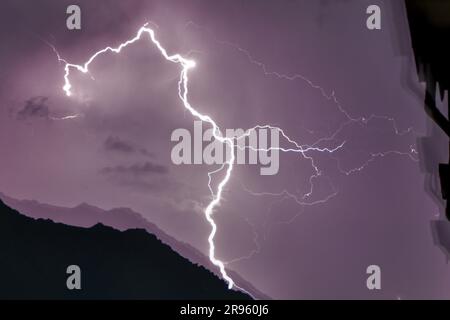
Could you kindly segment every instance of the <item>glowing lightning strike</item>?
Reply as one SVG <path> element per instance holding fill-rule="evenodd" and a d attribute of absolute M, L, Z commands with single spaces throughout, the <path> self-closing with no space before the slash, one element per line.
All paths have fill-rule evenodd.
<path fill-rule="evenodd" d="M 95 53 L 82 65 L 68 63 L 58 55 L 58 61 L 65 63 L 64 85 L 63 89 L 67 96 L 72 96 L 71 90 L 72 86 L 69 79 L 71 69 L 75 69 L 83 73 L 89 73 L 89 65 L 100 55 L 107 52 L 120 53 L 122 49 L 135 42 L 141 39 L 144 34 L 147 34 L 152 42 L 158 49 L 165 59 L 174 63 L 180 64 L 182 67 L 178 84 L 178 94 L 183 103 L 184 107 L 195 117 L 210 124 L 213 128 L 213 134 L 214 138 L 221 142 L 226 144 L 232 151 L 234 150 L 234 140 L 223 136 L 217 124 L 210 116 L 201 114 L 191 106 L 188 100 L 188 71 L 196 66 L 195 61 L 187 59 L 179 54 L 169 55 L 165 49 L 156 38 L 153 30 L 148 27 L 147 23 L 139 29 L 135 37 L 121 44 L 117 48 L 107 47 Z M 235 158 L 234 152 L 230 151 L 231 157 L 226 163 L 227 167 L 226 174 L 222 181 L 218 184 L 217 191 L 204 211 L 205 216 L 211 227 L 211 232 L 208 238 L 209 246 L 209 257 L 212 263 L 220 269 L 222 276 L 228 284 L 229 290 L 234 286 L 234 282 L 227 273 L 223 262 L 215 258 L 215 251 L 214 238 L 217 231 L 217 227 L 212 217 L 215 207 L 218 206 L 221 200 L 223 190 L 230 178 Z"/>
<path fill-rule="evenodd" d="M 326 202 L 330 199 L 338 194 L 338 192 L 330 181 L 330 186 L 333 192 L 323 199 L 312 201 L 304 201 L 313 194 L 313 180 L 320 177 L 324 177 L 321 170 L 316 166 L 314 158 L 305 153 L 311 151 L 326 152 L 331 153 L 343 147 L 345 141 L 340 145 L 333 149 L 315 147 L 322 143 L 335 141 L 345 128 L 357 123 L 365 128 L 372 121 L 379 120 L 389 124 L 390 129 L 397 136 L 404 136 L 412 134 L 419 136 L 424 134 L 416 131 L 412 126 L 401 130 L 393 117 L 382 115 L 372 114 L 365 116 L 359 116 L 353 115 L 345 109 L 338 99 L 334 89 L 330 92 L 320 85 L 314 82 L 302 74 L 285 74 L 271 69 L 263 62 L 259 60 L 249 51 L 236 43 L 222 40 L 216 37 L 212 31 L 189 20 L 184 27 L 187 29 L 192 27 L 202 31 L 216 43 L 221 45 L 229 47 L 243 55 L 249 63 L 257 67 L 262 73 L 265 76 L 273 77 L 280 80 L 295 81 L 299 80 L 303 82 L 313 89 L 318 90 L 322 97 L 336 106 L 338 111 L 344 116 L 345 120 L 339 124 L 337 128 L 332 132 L 328 132 L 326 136 L 321 137 L 310 145 L 300 145 L 289 137 L 279 128 L 268 126 L 256 126 L 240 137 L 234 138 L 238 140 L 249 134 L 251 130 L 261 129 L 266 128 L 279 130 L 282 135 L 292 146 L 291 148 L 276 148 L 282 152 L 294 152 L 299 153 L 304 158 L 309 160 L 315 172 L 309 179 L 310 190 L 300 197 L 285 190 L 276 193 L 270 192 L 255 192 L 245 187 L 242 189 L 253 196 L 268 196 L 281 198 L 281 201 L 288 199 L 292 200 L 302 207 Z M 346 170 L 342 168 L 339 158 L 331 156 L 336 162 L 338 171 L 342 174 L 349 175 L 360 172 L 377 159 L 392 155 L 405 156 L 413 161 L 418 162 L 416 146 L 410 145 L 409 152 L 393 150 L 368 154 L 369 158 L 359 167 Z M 225 264 L 237 262 L 244 259 L 249 259 L 259 251 L 258 236 L 253 239 L 257 247 L 245 257 L 233 259 Z M 223 170 L 224 166 L 210 173 L 208 185 L 212 194 L 214 194 L 210 185 L 211 181 L 211 175 Z M 250 147 L 243 147 L 256 151 L 266 151 L 275 150 L 275 148 L 261 149 L 257 149 Z M 296 218 L 298 214 L 287 221 L 279 222 L 288 224 Z M 301 128 L 312 135 L 315 132 L 303 127 Z M 242 149 L 239 145 L 235 147 Z"/>
<path fill-rule="evenodd" d="M 115 48 L 109 46 L 95 53 L 82 65 L 72 64 L 61 58 L 55 47 L 49 44 L 57 56 L 59 62 L 64 64 L 64 84 L 63 89 L 67 96 L 72 96 L 70 78 L 71 69 L 75 69 L 83 73 L 89 73 L 89 65 L 99 56 L 106 52 L 120 53 L 122 49 L 139 40 L 145 34 L 149 35 L 151 41 L 155 45 L 166 60 L 181 65 L 182 67 L 178 84 L 178 95 L 186 109 L 195 117 L 204 122 L 208 123 L 213 127 L 213 137 L 230 148 L 230 158 L 218 169 L 208 173 L 208 186 L 211 193 L 212 199 L 204 210 L 205 217 L 212 228 L 208 238 L 209 248 L 209 257 L 211 262 L 220 269 L 223 278 L 228 284 L 229 289 L 236 287 L 248 293 L 248 292 L 236 285 L 231 277 L 228 275 L 223 262 L 215 257 L 215 251 L 214 238 L 217 231 L 217 225 L 212 217 L 215 209 L 221 202 L 223 191 L 230 179 L 236 157 L 234 152 L 235 148 L 243 148 L 237 144 L 238 140 L 242 139 L 249 135 L 253 131 L 259 129 L 267 129 L 276 130 L 294 147 L 286 148 L 277 147 L 259 148 L 250 148 L 255 151 L 260 151 L 267 152 L 273 150 L 277 150 L 283 152 L 290 152 L 299 153 L 306 159 L 310 160 L 316 173 L 310 178 L 311 187 L 311 191 L 304 196 L 307 197 L 312 193 L 312 179 L 316 178 L 321 175 L 319 168 L 315 165 L 314 160 L 311 156 L 305 154 L 312 151 L 332 153 L 343 147 L 345 141 L 334 148 L 320 148 L 316 146 L 319 142 L 312 145 L 301 145 L 286 135 L 282 129 L 268 125 L 259 125 L 247 130 L 243 135 L 232 137 L 227 137 L 223 135 L 219 127 L 211 117 L 200 113 L 192 107 L 188 100 L 188 71 L 196 66 L 195 61 L 186 58 L 179 54 L 169 55 L 166 50 L 156 38 L 153 30 L 146 24 L 140 28 L 134 38 L 124 42 Z M 211 179 L 212 175 L 221 171 L 226 168 L 226 172 L 225 177 L 219 182 L 216 193 L 211 186 Z M 67 119 L 74 117 L 68 115 Z"/>

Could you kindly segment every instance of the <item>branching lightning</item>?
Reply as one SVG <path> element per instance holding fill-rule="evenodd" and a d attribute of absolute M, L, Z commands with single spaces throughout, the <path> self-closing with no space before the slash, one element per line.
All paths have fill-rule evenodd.
<path fill-rule="evenodd" d="M 259 68 L 264 76 L 273 77 L 280 80 L 289 81 L 300 81 L 319 92 L 324 99 L 332 102 L 340 113 L 344 116 L 345 120 L 339 125 L 335 131 L 311 144 L 312 148 L 324 142 L 328 142 L 336 140 L 337 136 L 348 126 L 356 124 L 363 126 L 367 126 L 371 121 L 380 120 L 390 124 L 394 134 L 397 136 L 405 136 L 410 134 L 421 135 L 411 127 L 401 130 L 393 117 L 383 115 L 371 114 L 367 116 L 355 116 L 348 112 L 341 104 L 336 95 L 334 89 L 329 93 L 321 86 L 317 84 L 302 74 L 286 74 L 270 69 L 264 62 L 260 61 L 248 50 L 236 43 L 222 40 L 217 38 L 210 30 L 191 21 L 185 24 L 186 29 L 192 27 L 196 29 L 204 31 L 214 41 L 219 44 L 230 47 L 243 55 L 249 63 L 254 65 Z M 315 172 L 309 179 L 310 187 L 310 191 L 300 196 L 291 193 L 287 190 L 283 190 L 278 192 L 257 192 L 251 190 L 244 185 L 242 189 L 253 196 L 274 197 L 284 200 L 292 200 L 301 207 L 324 203 L 336 196 L 338 192 L 330 181 L 332 192 L 324 198 L 316 201 L 309 202 L 304 200 L 312 194 L 313 188 L 313 180 L 322 175 L 321 171 L 315 166 L 313 157 L 306 157 L 301 146 L 296 145 L 297 152 L 301 152 L 304 157 L 310 160 Z M 391 150 L 382 152 L 371 152 L 367 160 L 357 167 L 349 169 L 342 168 L 340 161 L 337 157 L 331 156 L 336 162 L 338 171 L 342 174 L 346 176 L 360 172 L 377 159 L 392 155 L 406 157 L 414 162 L 418 162 L 418 153 L 415 146 L 411 145 L 408 151 Z M 257 236 L 254 240 L 257 247 L 250 254 L 241 258 L 236 258 L 227 263 L 232 263 L 251 258 L 255 254 L 259 252 L 260 247 Z M 280 223 L 290 223 L 299 215 L 297 214 L 290 219 Z M 315 132 L 307 128 L 303 128 L 312 135 Z M 343 144 L 337 147 L 338 150 L 344 145 Z M 284 138 L 288 139 L 284 134 Z"/>
<path fill-rule="evenodd" d="M 89 66 L 97 57 L 107 52 L 120 53 L 126 47 L 141 39 L 142 35 L 148 35 L 152 43 L 154 44 L 165 59 L 171 62 L 181 65 L 182 69 L 180 75 L 178 90 L 178 94 L 185 108 L 196 118 L 211 125 L 213 129 L 213 135 L 215 139 L 225 144 L 232 150 L 234 150 L 234 144 L 233 139 L 223 136 L 216 122 L 209 116 L 200 113 L 192 107 L 188 100 L 188 73 L 190 69 L 194 68 L 196 64 L 194 60 L 187 59 L 179 54 L 169 55 L 166 50 L 156 38 L 154 30 L 148 27 L 148 23 L 141 27 L 133 38 L 124 42 L 115 48 L 109 46 L 95 53 L 82 65 L 69 63 L 62 59 L 58 56 L 59 61 L 65 63 L 64 85 L 63 89 L 67 96 L 72 96 L 72 85 L 70 81 L 70 73 L 72 68 L 83 73 L 89 73 Z M 211 227 L 211 232 L 208 238 L 209 246 L 209 257 L 212 263 L 218 267 L 229 288 L 233 287 L 234 283 L 233 279 L 228 275 L 225 269 L 224 263 L 215 257 L 215 251 L 214 238 L 217 231 L 217 225 L 212 217 L 214 210 L 220 203 L 223 190 L 230 178 L 235 158 L 234 152 L 231 152 L 231 157 L 226 163 L 227 168 L 225 177 L 220 182 L 213 198 L 204 211 L 205 216 Z"/>
<path fill-rule="evenodd" d="M 213 128 L 213 138 L 226 145 L 230 152 L 230 157 L 221 167 L 208 173 L 208 185 L 211 195 L 211 200 L 204 210 L 205 217 L 212 228 L 208 238 L 209 248 L 209 259 L 220 271 L 223 278 L 227 283 L 229 288 L 237 287 L 233 280 L 228 274 L 224 263 L 216 257 L 214 240 L 217 230 L 217 226 L 213 218 L 213 214 L 221 202 L 224 189 L 230 180 L 235 162 L 235 150 L 242 147 L 237 144 L 238 140 L 242 139 L 251 134 L 255 130 L 264 129 L 277 130 L 288 143 L 290 147 L 280 147 L 256 148 L 248 146 L 244 147 L 257 151 L 268 152 L 274 150 L 285 152 L 297 153 L 305 159 L 309 160 L 314 170 L 314 174 L 310 178 L 310 190 L 300 198 L 285 190 L 278 193 L 256 192 L 246 189 L 246 191 L 256 196 L 282 196 L 293 200 L 301 206 L 310 205 L 326 202 L 337 194 L 337 190 L 333 189 L 333 193 L 321 200 L 311 201 L 305 200 L 313 193 L 313 180 L 322 175 L 321 171 L 315 163 L 313 157 L 308 153 L 315 152 L 332 153 L 342 148 L 346 142 L 345 140 L 334 148 L 322 148 L 317 146 L 322 142 L 335 140 L 336 136 L 348 125 L 356 122 L 364 124 L 373 119 L 380 118 L 391 122 L 396 134 L 401 135 L 411 132 L 412 128 L 402 131 L 398 129 L 394 119 L 387 117 L 372 115 L 368 117 L 353 117 L 341 106 L 334 93 L 327 94 L 323 88 L 315 84 L 302 75 L 287 76 L 276 72 L 269 71 L 264 64 L 254 59 L 247 50 L 231 43 L 222 42 L 234 47 L 246 55 L 250 62 L 260 67 L 265 74 L 288 80 L 295 80 L 300 79 L 307 82 L 311 87 L 320 91 L 324 98 L 331 100 L 336 104 L 339 110 L 347 119 L 334 133 L 327 137 L 318 140 L 310 145 L 303 145 L 288 136 L 283 129 L 268 125 L 257 125 L 247 130 L 242 136 L 228 137 L 224 136 L 217 123 L 208 115 L 199 112 L 189 103 L 188 94 L 189 71 L 195 67 L 196 62 L 177 53 L 170 56 L 166 50 L 156 38 L 154 30 L 147 23 L 139 29 L 135 36 L 115 47 L 106 47 L 96 52 L 83 64 L 79 65 L 68 62 L 60 56 L 55 47 L 49 44 L 57 55 L 58 61 L 64 65 L 64 84 L 62 88 L 67 96 L 72 96 L 72 85 L 70 81 L 71 70 L 76 70 L 85 74 L 90 74 L 89 67 L 97 57 L 109 52 L 118 54 L 125 48 L 146 36 L 157 48 L 161 54 L 166 60 L 181 66 L 180 77 L 178 83 L 178 95 L 184 107 L 184 111 L 189 111 L 192 116 L 208 124 Z M 345 171 L 340 168 L 341 172 L 348 174 L 361 170 L 371 161 L 378 157 L 382 157 L 391 153 L 400 153 L 395 150 L 387 153 L 372 154 L 372 158 L 360 168 Z M 211 184 L 213 175 L 223 171 L 225 169 L 225 174 L 218 184 L 215 191 Z M 254 240 L 258 247 L 258 235 L 254 231 Z M 68 120 L 79 115 L 67 116 Z M 415 160 L 411 154 L 403 153 Z M 417 153 L 412 146 L 411 153 Z M 243 258 L 250 258 L 254 253 Z M 229 262 L 235 262 L 241 259 L 236 259 Z"/>

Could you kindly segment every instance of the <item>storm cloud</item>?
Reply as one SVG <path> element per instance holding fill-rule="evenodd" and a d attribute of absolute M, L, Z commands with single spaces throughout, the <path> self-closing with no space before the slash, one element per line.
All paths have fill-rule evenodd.
<path fill-rule="evenodd" d="M 103 146 L 105 150 L 113 152 L 116 152 L 124 154 L 140 154 L 146 156 L 153 157 L 153 153 L 150 152 L 144 148 L 140 147 L 137 147 L 136 145 L 129 141 L 119 138 L 121 137 L 115 136 L 108 136 L 104 142 Z"/>
<path fill-rule="evenodd" d="M 139 176 L 153 174 L 157 174 L 159 175 L 168 173 L 168 167 L 148 161 L 141 164 L 138 163 L 127 166 L 124 165 L 120 165 L 112 167 L 105 167 L 99 171 L 103 174 L 113 174 L 127 176 Z"/>
<path fill-rule="evenodd" d="M 37 96 L 31 98 L 25 102 L 25 104 L 23 108 L 17 112 L 17 119 L 22 120 L 33 118 L 42 118 L 49 119 L 49 108 L 47 104 L 48 97 L 42 96 Z"/>

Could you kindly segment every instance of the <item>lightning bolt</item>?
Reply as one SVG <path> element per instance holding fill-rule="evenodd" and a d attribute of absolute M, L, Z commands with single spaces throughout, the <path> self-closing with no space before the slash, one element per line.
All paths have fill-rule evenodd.
<path fill-rule="evenodd" d="M 309 191 L 301 196 L 297 196 L 287 190 L 283 190 L 279 192 L 258 192 L 250 190 L 247 186 L 242 186 L 244 191 L 253 196 L 281 198 L 281 201 L 288 199 L 295 202 L 301 207 L 325 203 L 339 193 L 330 181 L 331 193 L 322 199 L 314 201 L 308 201 L 304 200 L 312 195 L 313 189 L 313 180 L 321 176 L 323 177 L 321 170 L 315 165 L 314 160 L 311 156 L 305 155 L 309 151 L 318 151 L 331 153 L 343 147 L 345 141 L 335 149 L 319 148 L 314 147 L 322 143 L 334 141 L 343 130 L 347 127 L 356 124 L 363 126 L 368 126 L 371 121 L 378 120 L 384 121 L 390 125 L 391 129 L 396 136 L 404 136 L 412 134 L 419 135 L 424 134 L 416 131 L 411 126 L 404 129 L 400 129 L 395 118 L 389 116 L 373 114 L 360 116 L 353 115 L 345 109 L 339 100 L 336 95 L 335 90 L 328 91 L 323 87 L 301 74 L 285 74 L 271 69 L 263 62 L 259 60 L 248 50 L 236 43 L 219 39 L 214 35 L 212 31 L 192 21 L 185 23 L 185 29 L 192 28 L 203 31 L 210 38 L 215 42 L 221 45 L 229 47 L 243 55 L 249 63 L 260 69 L 263 75 L 286 81 L 299 81 L 303 82 L 311 88 L 318 91 L 323 98 L 336 106 L 337 111 L 343 115 L 345 119 L 334 131 L 323 137 L 321 137 L 309 146 L 303 146 L 298 144 L 286 135 L 282 130 L 278 128 L 286 140 L 293 145 L 293 148 L 280 148 L 279 150 L 283 152 L 296 152 L 301 154 L 305 159 L 309 159 L 315 172 L 309 179 L 310 187 Z M 340 160 L 336 157 L 330 156 L 336 161 L 338 171 L 342 174 L 348 176 L 362 171 L 377 159 L 386 157 L 392 155 L 405 157 L 415 162 L 419 161 L 417 156 L 418 152 L 415 146 L 411 145 L 408 152 L 393 150 L 375 153 L 371 152 L 368 159 L 357 167 L 349 169 L 343 169 Z M 246 256 L 231 260 L 225 264 L 234 263 L 245 259 L 249 259 L 259 252 L 258 236 L 255 236 L 254 241 L 257 247 Z M 299 214 L 295 214 L 290 220 L 279 222 L 283 224 L 290 224 Z M 301 127 L 310 134 L 316 133 L 307 128 Z M 209 185 L 212 195 L 213 193 L 210 185 L 211 179 L 211 175 L 209 175 Z M 222 167 L 210 174 L 213 174 L 222 171 Z M 255 130 L 263 126 L 257 126 L 249 130 Z M 254 150 L 262 150 L 249 147 L 244 147 Z M 273 150 L 274 149 L 270 148 L 265 151 Z"/>
<path fill-rule="evenodd" d="M 224 164 L 216 170 L 208 172 L 208 185 L 211 195 L 211 200 L 203 211 L 211 229 L 208 239 L 209 249 L 209 259 L 219 270 L 229 289 L 236 287 L 246 292 L 245 290 L 236 285 L 225 269 L 225 263 L 216 257 L 214 238 L 217 232 L 217 225 L 213 218 L 216 208 L 220 205 L 224 189 L 230 180 L 235 162 L 235 150 L 245 148 L 255 151 L 269 152 L 275 150 L 286 152 L 297 153 L 305 159 L 309 160 L 315 172 L 309 179 L 311 189 L 301 199 L 285 190 L 279 193 L 257 193 L 245 190 L 255 196 L 282 196 L 292 199 L 300 205 L 312 205 L 328 201 L 337 194 L 336 190 L 330 195 L 324 199 L 311 202 L 305 201 L 313 192 L 313 180 L 323 174 L 315 163 L 313 157 L 308 153 L 315 152 L 332 153 L 342 148 L 346 142 L 345 140 L 334 148 L 318 147 L 321 142 L 334 140 L 338 133 L 346 126 L 352 123 L 359 122 L 366 124 L 370 120 L 381 116 L 372 115 L 367 118 L 353 118 L 343 109 L 333 93 L 328 96 L 322 87 L 316 85 L 303 76 L 296 75 L 291 77 L 268 71 L 265 65 L 253 59 L 247 50 L 239 48 L 241 52 L 245 53 L 251 62 L 261 67 L 266 75 L 271 75 L 288 80 L 302 79 L 314 88 L 319 90 L 324 97 L 335 102 L 339 109 L 348 119 L 330 136 L 320 139 L 311 145 L 302 145 L 293 139 L 281 128 L 269 125 L 257 125 L 249 129 L 243 135 L 232 137 L 225 136 L 216 122 L 208 115 L 199 112 L 189 103 L 188 94 L 189 72 L 196 66 L 196 62 L 178 53 L 170 55 L 157 39 L 154 31 L 147 23 L 139 29 L 134 37 L 122 43 L 116 47 L 106 47 L 94 53 L 85 63 L 80 65 L 71 63 L 62 58 L 54 46 L 48 43 L 57 56 L 59 62 L 64 65 L 64 84 L 62 88 L 65 93 L 69 97 L 73 95 L 70 77 L 72 69 L 91 76 L 89 66 L 100 56 L 107 53 L 119 54 L 123 49 L 146 36 L 156 47 L 166 60 L 181 66 L 178 84 L 178 95 L 184 107 L 184 112 L 188 111 L 192 116 L 210 125 L 213 130 L 213 137 L 230 149 L 230 156 Z M 290 146 L 284 147 L 255 148 L 251 146 L 242 147 L 236 143 L 240 140 L 248 136 L 254 131 L 261 129 L 277 130 Z M 215 191 L 211 185 L 213 175 L 223 171 L 225 169 L 225 175 L 220 181 Z M 392 122 L 396 134 L 402 135 L 411 132 L 410 128 L 404 131 L 398 130 L 395 120 L 387 117 L 382 117 L 386 120 Z M 388 154 L 372 154 L 373 159 Z M 79 115 L 63 117 L 65 119 L 73 119 Z M 257 244 L 257 234 L 255 240 Z"/>
<path fill-rule="evenodd" d="M 75 119 L 83 116 L 81 115 L 83 114 L 72 114 L 74 115 L 70 115 L 59 117 L 50 116 L 49 118 L 52 120 L 58 121 L 61 120 L 70 120 Z"/>
<path fill-rule="evenodd" d="M 178 54 L 169 55 L 166 50 L 156 38 L 154 30 L 148 27 L 148 22 L 140 28 L 135 36 L 114 48 L 109 46 L 96 52 L 82 65 L 69 63 L 60 57 L 55 49 L 59 61 L 64 63 L 64 84 L 63 89 L 67 96 L 72 96 L 72 85 L 70 81 L 70 75 L 72 68 L 83 73 L 89 73 L 89 66 L 96 58 L 103 54 L 108 52 L 119 53 L 126 47 L 141 39 L 144 35 L 148 35 L 150 40 L 157 48 L 164 58 L 168 61 L 178 64 L 182 67 L 178 84 L 178 94 L 185 108 L 196 118 L 211 125 L 213 129 L 213 137 L 222 143 L 232 150 L 234 150 L 234 144 L 233 139 L 223 136 L 219 127 L 216 123 L 210 116 L 202 114 L 192 107 L 188 99 L 188 72 L 197 65 L 194 60 L 186 59 L 182 55 Z M 223 278 L 228 284 L 229 290 L 235 285 L 233 279 L 228 275 L 223 262 L 217 259 L 215 255 L 215 251 L 214 238 L 217 231 L 217 226 L 213 218 L 214 209 L 219 205 L 222 197 L 223 190 L 230 179 L 235 159 L 234 152 L 230 152 L 231 156 L 225 164 L 227 168 L 225 177 L 219 183 L 215 195 L 213 192 L 213 198 L 206 207 L 204 211 L 205 216 L 211 227 L 211 231 L 208 238 L 209 248 L 209 257 L 211 262 L 220 269 Z"/>
<path fill-rule="evenodd" d="M 152 43 L 157 47 L 159 51 L 166 60 L 180 65 L 182 67 L 178 84 L 178 94 L 185 108 L 196 118 L 211 125 L 213 129 L 213 137 L 231 149 L 230 157 L 219 170 L 208 173 L 209 179 L 208 185 L 212 195 L 212 199 L 204 211 L 205 217 L 211 227 L 211 231 L 208 238 L 209 248 L 209 258 L 213 264 L 219 268 L 223 278 L 228 284 L 228 288 L 230 289 L 236 286 L 232 278 L 228 275 L 223 262 L 216 258 L 214 240 L 217 230 L 217 226 L 213 218 L 214 209 L 219 205 L 222 198 L 223 190 L 230 179 L 235 160 L 235 156 L 233 151 L 235 147 L 234 139 L 223 136 L 221 130 L 217 124 L 210 116 L 202 114 L 193 108 L 189 102 L 188 97 L 188 83 L 189 79 L 188 74 L 189 70 L 195 67 L 195 61 L 185 58 L 179 54 L 169 55 L 166 50 L 156 38 L 154 30 L 148 27 L 148 22 L 139 29 L 135 37 L 122 43 L 117 48 L 107 47 L 94 53 L 83 65 L 69 63 L 61 57 L 55 47 L 51 46 L 58 58 L 58 61 L 64 63 L 64 84 L 63 89 L 67 96 L 72 96 L 72 85 L 70 82 L 70 73 L 73 68 L 82 73 L 89 73 L 89 65 L 99 56 L 108 52 L 119 53 L 126 47 L 141 39 L 144 34 L 148 35 Z M 220 171 L 226 167 L 226 173 L 224 178 L 220 182 L 215 193 L 210 185 L 211 179 L 211 174 Z"/>
<path fill-rule="evenodd" d="M 302 154 L 305 158 L 310 160 L 315 170 L 317 175 L 321 174 L 312 157 L 305 154 L 310 151 L 333 152 L 342 147 L 345 142 L 333 149 L 304 145 L 299 144 L 288 136 L 282 129 L 268 125 L 258 125 L 246 131 L 243 135 L 234 137 L 228 137 L 224 136 L 216 122 L 208 115 L 202 114 L 192 107 L 188 99 L 188 91 L 189 71 L 194 68 L 196 64 L 194 60 L 188 59 L 177 53 L 171 56 L 156 38 L 154 30 L 149 27 L 147 23 L 140 28 L 135 36 L 116 47 L 106 47 L 94 53 L 85 63 L 81 65 L 70 63 L 61 57 L 55 47 L 49 44 L 57 56 L 59 62 L 64 64 L 64 86 L 62 88 L 67 96 L 72 96 L 72 85 L 70 81 L 71 70 L 74 69 L 85 74 L 89 74 L 89 67 L 97 57 L 108 52 L 119 54 L 123 49 L 141 39 L 144 35 L 148 35 L 150 40 L 157 48 L 164 58 L 168 61 L 181 65 L 181 70 L 178 85 L 178 95 L 182 102 L 185 109 L 189 111 L 191 115 L 202 121 L 207 123 L 212 126 L 214 138 L 227 146 L 230 150 L 230 158 L 218 169 L 208 173 L 208 186 L 211 193 L 212 199 L 203 211 L 206 219 L 210 225 L 211 231 L 208 238 L 209 248 L 209 258 L 212 263 L 219 268 L 223 278 L 228 284 L 228 288 L 230 289 L 236 286 L 232 278 L 228 275 L 223 262 L 216 258 L 214 239 L 217 232 L 217 226 L 213 218 L 215 208 L 220 205 L 224 188 L 230 180 L 233 167 L 235 163 L 235 148 L 243 148 L 237 145 L 237 141 L 251 134 L 253 130 L 264 129 L 278 130 L 282 135 L 294 147 L 288 148 L 275 147 L 259 148 L 249 147 L 253 150 L 258 151 L 268 152 L 272 150 L 278 150 L 284 152 L 297 152 Z M 219 183 L 215 193 L 211 185 L 211 179 L 212 175 L 226 169 L 225 177 Z"/>
<path fill-rule="evenodd" d="M 285 74 L 274 70 L 270 70 L 265 63 L 255 58 L 251 52 L 236 43 L 219 39 L 212 33 L 212 31 L 192 21 L 188 21 L 185 25 L 185 29 L 192 27 L 203 31 L 217 43 L 232 48 L 243 55 L 252 64 L 259 68 L 265 76 L 274 77 L 281 80 L 294 81 L 302 81 L 313 89 L 318 90 L 323 98 L 334 103 L 338 110 L 348 120 L 341 124 L 335 132 L 328 137 L 323 138 L 316 142 L 317 143 L 326 140 L 331 140 L 347 126 L 351 124 L 359 123 L 366 126 L 371 120 L 379 119 L 391 123 L 396 135 L 401 136 L 414 132 L 418 135 L 423 133 L 415 132 L 413 128 L 409 127 L 403 130 L 400 130 L 395 118 L 383 115 L 372 114 L 368 116 L 352 116 L 342 105 L 338 99 L 334 89 L 329 93 L 321 85 L 317 84 L 304 75 L 300 74 Z M 311 134 L 314 131 L 308 130 Z"/>

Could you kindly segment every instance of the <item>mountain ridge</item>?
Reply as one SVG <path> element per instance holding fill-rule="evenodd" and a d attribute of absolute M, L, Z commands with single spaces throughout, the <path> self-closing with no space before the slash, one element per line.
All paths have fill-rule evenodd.
<path fill-rule="evenodd" d="M 127 207 L 114 208 L 109 210 L 105 210 L 87 203 L 81 203 L 71 208 L 47 204 L 34 200 L 19 200 L 8 196 L 0 192 L 0 198 L 9 206 L 17 210 L 22 214 L 33 219 L 48 219 L 51 221 L 68 225 L 89 228 L 94 226 L 98 223 L 122 231 L 130 229 L 144 229 L 149 233 L 155 235 L 158 240 L 167 245 L 173 250 L 196 265 L 202 266 L 211 271 L 217 276 L 220 277 L 217 267 L 212 264 L 209 259 L 198 250 L 188 244 L 174 238 L 163 231 L 156 225 L 148 221 L 140 214 Z M 246 289 L 254 298 L 261 299 L 269 299 L 271 298 L 258 290 L 251 284 L 240 277 L 236 272 L 229 270 L 230 274 L 239 286 Z"/>
<path fill-rule="evenodd" d="M 70 226 L 49 220 L 29 218 L 10 208 L 0 200 L 0 299 L 251 299 L 247 294 L 227 289 L 226 283 L 203 266 L 194 265 L 156 237 L 142 229 L 119 231 L 99 223 L 89 228 Z M 82 290 L 70 290 L 66 288 L 67 268 L 71 265 L 80 265 Z"/>

